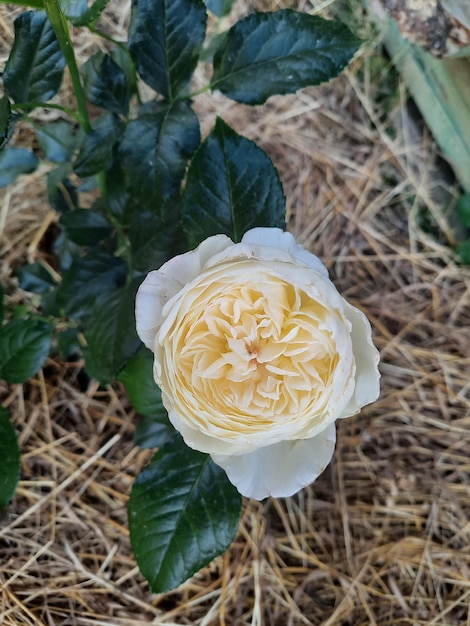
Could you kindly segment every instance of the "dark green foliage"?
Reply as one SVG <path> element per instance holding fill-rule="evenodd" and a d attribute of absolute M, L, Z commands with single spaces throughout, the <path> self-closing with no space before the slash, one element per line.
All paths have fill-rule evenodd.
<path fill-rule="evenodd" d="M 159 267 L 170 258 L 184 251 L 186 242 L 181 231 L 178 210 L 169 211 L 165 219 L 161 218 L 159 214 L 149 211 L 133 215 L 129 232 L 129 238 L 132 254 L 132 264 L 133 270 L 145 273 Z"/>
<path fill-rule="evenodd" d="M 77 138 L 73 131 L 72 126 L 66 122 L 61 121 L 45 125 L 37 130 L 37 136 L 43 155 L 48 160 L 57 163 L 66 163 L 71 159 L 73 152 L 76 146 Z"/>
<path fill-rule="evenodd" d="M 42 294 L 47 292 L 56 284 L 52 276 L 42 264 L 38 262 L 35 262 L 22 267 L 17 273 L 20 288 L 26 291 L 38 294 Z"/>
<path fill-rule="evenodd" d="M 8 146 L 0 152 L 0 187 L 4 187 L 15 181 L 19 175 L 31 173 L 37 168 L 39 161 L 32 151 L 25 148 L 17 148 L 12 146 Z"/>
<path fill-rule="evenodd" d="M 60 219 L 60 224 L 64 229 L 69 240 L 81 246 L 92 246 L 97 244 L 111 234 L 112 228 L 108 220 L 99 212 L 89 209 L 77 209 L 63 214 Z"/>
<path fill-rule="evenodd" d="M 92 56 L 82 67 L 81 71 L 84 78 L 85 91 L 88 98 L 92 103 L 113 113 L 127 115 L 129 107 L 130 91 L 124 71 L 121 68 L 110 56 L 100 51 Z"/>
<path fill-rule="evenodd" d="M 135 197 L 139 198 L 147 209 L 159 211 L 163 203 L 178 192 L 186 169 L 187 163 L 199 144 L 200 136 L 198 119 L 188 102 L 177 102 L 173 104 L 159 103 L 151 103 L 142 107 L 139 116 L 128 124 L 121 145 L 120 153 L 124 170 L 128 176 L 129 186 Z"/>
<path fill-rule="evenodd" d="M 110 0 L 96 0 L 90 7 L 83 11 L 79 12 L 79 14 L 75 16 L 71 16 L 70 20 L 73 25 L 78 27 L 92 24 L 98 19 L 105 8 L 109 1 Z M 84 5 L 86 8 L 86 1 Z"/>
<path fill-rule="evenodd" d="M 92 309 L 98 297 L 123 285 L 126 277 L 126 269 L 124 261 L 107 252 L 91 249 L 85 256 L 75 258 L 72 262 L 70 267 L 65 273 L 56 293 L 56 307 L 66 315 L 84 322 L 90 318 Z"/>
<path fill-rule="evenodd" d="M 130 359 L 126 366 L 119 374 L 118 379 L 123 383 L 131 403 L 135 410 L 142 415 L 149 417 L 158 422 L 167 422 L 168 419 L 167 412 L 162 403 L 161 392 L 154 379 L 153 372 L 153 354 L 146 348 L 142 346 L 138 352 Z"/>
<path fill-rule="evenodd" d="M 229 14 L 232 8 L 236 1 L 237 0 L 205 0 L 206 6 L 212 13 L 218 17 L 222 17 Z"/>
<path fill-rule="evenodd" d="M 134 484 L 129 503 L 129 522 L 132 546 L 138 565 L 148 581 L 152 592 L 161 593 L 176 587 L 226 549 L 232 540 L 238 526 L 241 506 L 241 497 L 222 469 L 213 463 L 209 456 L 188 448 L 178 434 L 166 443 L 157 453 L 148 467 L 141 472 Z"/>
<path fill-rule="evenodd" d="M 64 213 L 78 207 L 78 195 L 77 190 L 73 184 L 69 179 L 70 171 L 70 164 L 66 163 L 51 171 L 47 175 L 47 189 L 48 199 L 53 209 L 59 213 Z"/>
<path fill-rule="evenodd" d="M 201 146 L 194 157 L 189 170 L 183 201 L 183 223 L 191 246 L 195 246 L 208 236 L 220 233 L 226 234 L 236 242 L 240 241 L 246 231 L 256 226 L 269 226 L 285 228 L 285 201 L 281 183 L 276 170 L 267 155 L 251 141 L 239 135 L 219 118 L 213 131 Z"/>
<path fill-rule="evenodd" d="M 341 23 L 287 9 L 271 13 L 255 13 L 241 20 L 233 26 L 219 51 L 214 55 L 214 73 L 211 85 L 213 89 L 218 89 L 234 100 L 248 104 L 263 104 L 271 95 L 293 93 L 303 87 L 320 84 L 338 75 L 351 59 L 362 42 Z"/>
<path fill-rule="evenodd" d="M 51 98 L 58 90 L 62 80 L 65 61 L 57 38 L 45 13 L 41 11 L 28 11 L 19 15 L 14 24 L 15 30 L 15 39 L 3 76 L 3 82 L 8 93 L 16 103 L 25 103 L 44 102 Z"/>
<path fill-rule="evenodd" d="M 123 129 L 123 124 L 116 115 L 110 113 L 106 113 L 99 118 L 95 123 L 91 132 L 85 134 L 82 144 L 73 166 L 76 174 L 81 177 L 87 177 L 98 173 L 106 169 L 111 158 L 113 147 L 120 139 Z"/>
<path fill-rule="evenodd" d="M 457 205 L 457 214 L 461 224 L 467 228 L 470 228 L 470 194 L 462 194 L 459 199 Z"/>
<path fill-rule="evenodd" d="M 169 422 L 167 412 L 162 402 L 161 392 L 154 379 L 153 372 L 153 355 L 147 348 L 141 347 L 139 351 L 135 354 L 118 376 L 118 380 L 123 383 L 130 401 L 135 410 L 145 417 L 139 421 L 135 434 L 135 441 L 138 446 L 146 448 L 163 446 L 176 432 Z"/>
<path fill-rule="evenodd" d="M 171 101 L 182 94 L 189 82 L 196 65 L 205 35 L 206 23 L 206 15 L 205 6 L 202 0 L 133 0 L 129 38 L 129 47 L 138 72 L 144 81 L 158 93 Z"/>
<path fill-rule="evenodd" d="M 23 383 L 36 374 L 44 363 L 49 353 L 51 345 L 51 327 L 42 322 L 31 319 L 12 320 L 0 328 L 0 379 L 4 379 L 10 383 Z"/>
<path fill-rule="evenodd" d="M 5 146 L 8 141 L 10 133 L 10 128 L 11 120 L 12 116 L 10 103 L 7 96 L 5 95 L 0 98 L 0 150 Z"/>
<path fill-rule="evenodd" d="M 85 334 L 87 345 L 85 352 L 85 361 L 86 369 L 90 376 L 102 382 L 112 382 L 131 357 L 136 353 L 140 345 L 140 341 L 135 330 L 135 322 L 134 307 L 135 295 L 140 279 L 123 287 L 106 293 L 97 299 L 95 305 L 92 310 Z"/>
<path fill-rule="evenodd" d="M 2 471 L 0 473 L 0 512 L 6 507 L 14 495 L 20 475 L 20 451 L 16 433 L 11 423 L 8 411 L 4 406 L 0 405 L 0 455 Z"/>

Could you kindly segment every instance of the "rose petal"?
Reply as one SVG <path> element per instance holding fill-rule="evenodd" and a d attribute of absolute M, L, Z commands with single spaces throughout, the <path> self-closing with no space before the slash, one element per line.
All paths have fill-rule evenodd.
<path fill-rule="evenodd" d="M 154 351 L 154 344 L 156 336 L 163 320 L 162 315 L 162 310 L 165 302 L 175 293 L 180 289 L 179 283 L 173 279 L 161 274 L 160 271 L 151 271 L 137 290 L 135 316 L 136 314 L 136 327 L 138 335 L 147 348 Z"/>
<path fill-rule="evenodd" d="M 371 326 L 366 316 L 358 309 L 345 301 L 344 306 L 344 311 L 347 318 L 352 324 L 351 336 L 352 340 L 353 352 L 356 362 L 355 389 L 354 393 L 344 411 L 340 417 L 348 417 L 357 413 L 362 407 L 375 401 L 380 396 L 380 373 L 378 368 L 380 356 L 372 341 L 372 331 Z"/>
<path fill-rule="evenodd" d="M 320 259 L 299 245 L 291 233 L 283 231 L 277 228 L 269 228 L 257 227 L 246 232 L 241 241 L 246 244 L 254 244 L 262 246 L 267 246 L 287 251 L 291 255 L 306 265 L 328 278 L 328 271 Z"/>
<path fill-rule="evenodd" d="M 164 305 L 188 283 L 195 279 L 200 273 L 207 260 L 225 248 L 234 244 L 226 235 L 216 235 L 207 239 L 194 250 L 175 257 L 165 263 L 157 270 L 150 272 L 140 286 L 136 296 L 136 326 L 139 337 L 148 348 L 154 351 L 154 341 L 163 320 L 162 312 Z"/>
<path fill-rule="evenodd" d="M 242 495 L 259 500 L 269 496 L 278 497 L 289 497 L 302 488 L 313 482 L 323 471 L 330 461 L 334 451 L 336 436 L 335 424 L 331 424 L 323 431 L 311 439 L 285 441 L 259 449 L 247 454 L 229 456 L 213 455 L 212 459 L 226 471 L 229 479 L 237 488 Z"/>

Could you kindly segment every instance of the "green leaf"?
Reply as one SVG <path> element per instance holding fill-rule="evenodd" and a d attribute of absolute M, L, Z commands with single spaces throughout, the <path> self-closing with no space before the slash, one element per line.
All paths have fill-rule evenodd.
<path fill-rule="evenodd" d="M 20 288 L 26 291 L 38 294 L 42 294 L 47 292 L 55 285 L 55 281 L 47 269 L 40 262 L 34 262 L 19 269 L 17 273 Z"/>
<path fill-rule="evenodd" d="M 137 445 L 143 448 L 160 447 L 176 433 L 169 421 L 167 412 L 162 402 L 161 391 L 154 379 L 153 372 L 153 355 L 148 349 L 142 346 L 138 352 L 132 357 L 118 376 L 118 380 L 123 383 L 130 401 L 135 410 L 144 417 L 137 425 L 134 437 Z"/>
<path fill-rule="evenodd" d="M 239 135 L 219 118 L 214 129 L 196 153 L 189 169 L 184 193 L 182 214 L 184 227 L 191 246 L 195 246 L 207 237 L 219 233 L 226 234 L 236 242 L 240 241 L 244 233 L 251 228 L 260 226 L 285 228 L 285 201 L 281 183 L 276 170 L 268 156 L 253 142 Z"/>
<path fill-rule="evenodd" d="M 84 352 L 85 360 L 85 368 L 90 376 L 101 382 L 112 382 L 120 371 L 137 351 L 140 344 L 135 328 L 135 296 L 140 279 L 120 289 L 110 292 L 98 299 L 91 315 L 85 334 L 87 346 Z"/>
<path fill-rule="evenodd" d="M 146 348 L 142 346 L 138 352 L 132 357 L 118 376 L 118 380 L 122 382 L 126 390 L 129 400 L 136 411 L 140 414 L 149 417 L 153 420 L 162 423 L 168 423 L 168 418 L 167 411 L 163 405 L 161 397 L 161 391 L 154 379 L 153 372 L 153 354 Z"/>
<path fill-rule="evenodd" d="M 127 84 L 131 94 L 137 93 L 137 76 L 135 66 L 127 46 L 123 43 L 114 48 L 111 53 L 111 56 L 114 62 L 121 68 L 125 75 Z"/>
<path fill-rule="evenodd" d="M 19 175 L 31 173 L 37 168 L 39 161 L 32 151 L 25 148 L 17 148 L 8 146 L 0 152 L 0 187 L 4 187 L 14 182 Z"/>
<path fill-rule="evenodd" d="M 65 213 L 78 207 L 78 196 L 76 188 L 68 178 L 70 171 L 70 165 L 67 163 L 51 171 L 47 175 L 47 191 L 49 203 L 53 209 L 59 213 Z"/>
<path fill-rule="evenodd" d="M 164 445 L 157 453 L 148 467 L 137 477 L 132 490 L 129 503 L 129 523 L 131 542 L 138 565 L 154 593 L 162 593 L 178 586 L 228 548 L 238 528 L 241 505 L 241 498 L 234 486 L 229 482 L 224 471 L 211 460 L 209 456 L 188 448 L 178 435 Z"/>
<path fill-rule="evenodd" d="M 205 0 L 206 5 L 209 11 L 210 11 L 219 18 L 228 15 L 231 11 L 232 8 L 236 1 L 237 0 Z"/>
<path fill-rule="evenodd" d="M 60 6 L 67 19 L 76 18 L 82 15 L 87 9 L 87 0 L 59 0 Z"/>
<path fill-rule="evenodd" d="M 132 257 L 132 266 L 134 270 L 145 273 L 158 268 L 166 261 L 185 250 L 185 240 L 181 230 L 179 215 L 168 215 L 164 221 L 159 214 L 147 211 L 142 213 L 134 213 L 130 226 L 129 235 Z"/>
<path fill-rule="evenodd" d="M 470 265 L 470 239 L 458 245 L 456 249 L 457 253 L 459 256 L 463 264 Z"/>
<path fill-rule="evenodd" d="M 43 9 L 44 7 L 44 2 L 41 0 L 13 0 L 7 4 L 10 4 L 23 7 L 30 7 L 36 9 Z M 1 4 L 6 4 L 5 0 L 1 0 Z"/>
<path fill-rule="evenodd" d="M 108 253 L 91 249 L 86 256 L 74 258 L 69 269 L 64 273 L 62 281 L 57 289 L 56 298 L 57 306 L 64 311 L 66 315 L 76 319 L 84 320 L 88 318 L 97 298 L 103 294 L 111 291 L 123 285 L 126 277 L 126 267 L 124 261 Z"/>
<path fill-rule="evenodd" d="M 41 322 L 33 320 L 18 320 L 9 322 L 1 328 L 0 339 L 0 379 L 4 379 L 9 383 L 23 383 L 36 374 L 42 366 L 49 354 L 51 343 L 51 327 Z"/>
<path fill-rule="evenodd" d="M 6 95 L 0 98 L 0 151 L 8 141 L 10 134 L 10 125 L 12 116 L 10 103 Z"/>
<path fill-rule="evenodd" d="M 106 202 L 110 214 L 119 219 L 120 223 L 124 225 L 126 222 L 126 209 L 130 199 L 126 182 L 126 177 L 118 151 L 118 146 L 114 146 L 108 166 L 104 174 L 106 193 Z M 135 199 L 131 197 L 131 202 Z"/>
<path fill-rule="evenodd" d="M 98 173 L 105 170 L 110 159 L 114 145 L 119 141 L 123 129 L 123 125 L 119 118 L 113 114 L 105 113 L 95 123 L 91 132 L 85 134 L 84 139 L 73 166 L 74 172 L 81 177 L 87 177 Z"/>
<path fill-rule="evenodd" d="M 188 102 L 177 102 L 169 105 L 165 103 L 151 103 L 142 107 L 138 118 L 129 122 L 120 146 L 120 153 L 123 166 L 128 174 L 131 188 L 147 207 L 157 211 L 163 203 L 178 192 L 189 160 L 200 143 L 200 135 L 198 119 Z"/>
<path fill-rule="evenodd" d="M 263 104 L 271 95 L 293 93 L 303 87 L 323 83 L 338 75 L 349 62 L 362 42 L 340 22 L 325 20 L 319 17 L 286 9 L 270 13 L 254 13 L 241 20 L 232 27 L 223 46 L 214 56 L 214 73 L 211 85 L 212 89 L 218 89 L 228 97 L 246 104 Z"/>
<path fill-rule="evenodd" d="M 112 230 L 111 224 L 108 221 L 102 214 L 90 209 L 79 209 L 67 212 L 60 217 L 60 224 L 64 229 L 68 238 L 73 242 L 81 246 L 92 246 L 109 236 Z"/>
<path fill-rule="evenodd" d="M 135 430 L 134 437 L 135 444 L 141 448 L 159 448 L 175 436 L 175 430 L 172 426 L 169 421 L 163 422 L 156 421 L 149 417 L 143 417 L 138 423 Z"/>
<path fill-rule="evenodd" d="M 14 43 L 5 70 L 3 77 L 6 90 L 17 103 L 24 103 L 45 102 L 55 95 L 61 84 L 65 62 L 59 43 L 52 27 L 45 13 L 41 11 L 29 11 L 21 14 L 14 22 L 15 36 Z"/>
<path fill-rule="evenodd" d="M 57 163 L 64 163 L 69 161 L 75 148 L 77 138 L 72 127 L 68 122 L 60 121 L 45 125 L 37 130 L 38 141 L 44 156 L 48 160 Z"/>
<path fill-rule="evenodd" d="M 459 199 L 457 203 L 457 214 L 460 221 L 465 227 L 470 228 L 470 193 L 462 194 Z"/>
<path fill-rule="evenodd" d="M 196 66 L 205 35 L 206 23 L 206 12 L 203 0 L 133 0 L 129 36 L 129 47 L 138 72 L 143 80 L 157 92 L 171 101 L 180 95 L 189 83 L 193 72 Z"/>
<path fill-rule="evenodd" d="M 5 313 L 5 306 L 4 299 L 5 292 L 3 287 L 0 283 L 0 325 L 3 320 Z"/>
<path fill-rule="evenodd" d="M 5 508 L 14 496 L 20 475 L 21 462 L 20 455 L 20 450 L 15 430 L 11 423 L 8 411 L 6 408 L 0 405 L 0 501 L 0 511 Z"/>
<path fill-rule="evenodd" d="M 87 60 L 80 70 L 83 76 L 86 95 L 92 103 L 113 113 L 127 115 L 129 107 L 130 92 L 127 81 L 126 76 L 120 66 L 108 55 L 100 51 Z"/>
<path fill-rule="evenodd" d="M 78 353 L 80 348 L 80 341 L 78 335 L 78 328 L 68 328 L 63 331 L 59 332 L 56 336 L 57 346 L 59 353 L 62 359 L 65 360 Z"/>
<path fill-rule="evenodd" d="M 110 0 L 96 0 L 87 10 L 83 12 L 78 16 L 69 18 L 72 24 L 77 27 L 86 26 L 92 24 L 97 21 L 101 14 L 105 8 L 109 1 Z"/>
<path fill-rule="evenodd" d="M 53 253 L 58 257 L 61 272 L 63 273 L 69 270 L 75 260 L 81 258 L 79 246 L 68 239 L 64 231 L 61 231 L 55 240 L 53 246 Z"/>
<path fill-rule="evenodd" d="M 216 52 L 224 46 L 228 35 L 228 31 L 224 31 L 214 36 L 208 41 L 206 46 L 203 49 L 200 55 L 200 61 L 206 63 L 213 63 L 213 58 Z"/>

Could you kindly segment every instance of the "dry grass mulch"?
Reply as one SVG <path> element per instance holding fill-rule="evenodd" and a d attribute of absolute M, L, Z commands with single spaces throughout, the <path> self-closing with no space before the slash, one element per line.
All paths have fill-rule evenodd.
<path fill-rule="evenodd" d="M 133 446 L 133 432 L 137 419 L 119 386 L 102 389 L 84 378 L 79 364 L 50 358 L 43 371 L 25 386 L 0 384 L 0 398 L 11 410 L 22 448 L 22 474 L 17 496 L 0 523 L 0 624 L 6 626 L 34 625 L 125 626 L 185 624 L 239 626 L 470 626 L 470 334 L 470 268 L 459 266 L 452 252 L 451 210 L 456 191 L 438 167 L 438 151 L 428 133 L 412 120 L 401 85 L 391 77 L 391 68 L 380 57 L 372 37 L 343 76 L 321 88 L 306 90 L 253 109 L 229 102 L 221 96 L 200 96 L 195 105 L 207 134 L 216 112 L 241 133 L 257 141 L 272 157 L 283 179 L 289 210 L 289 227 L 303 244 L 324 260 L 340 293 L 368 314 L 381 355 L 382 389 L 380 400 L 355 417 L 338 423 L 338 445 L 331 465 L 315 483 L 292 498 L 245 503 L 240 530 L 229 550 L 173 593 L 152 596 L 132 557 L 127 529 L 126 502 L 134 477 L 151 456 Z M 0 278 L 12 303 L 31 297 L 18 291 L 13 273 L 24 262 L 41 256 L 43 239 L 53 217 L 46 206 L 43 170 L 2 192 L 0 207 L 2 229 Z M 5 44 L 11 36 L 11 17 L 2 9 Z M 109 17 L 114 29 L 124 24 L 121 14 Z M 76 34 L 84 51 L 96 43 Z M 311 11 L 312 3 L 296 4 Z"/>

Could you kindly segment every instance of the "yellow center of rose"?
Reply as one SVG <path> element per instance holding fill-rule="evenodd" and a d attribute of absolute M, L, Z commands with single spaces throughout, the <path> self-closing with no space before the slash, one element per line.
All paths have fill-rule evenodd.
<path fill-rule="evenodd" d="M 324 392 L 329 388 L 338 360 L 338 356 L 333 334 L 328 326 L 332 313 L 300 289 L 278 278 L 258 276 L 256 281 L 235 285 L 229 280 L 197 287 L 195 298 L 190 293 L 173 327 L 170 343 L 173 381 L 166 377 L 170 387 L 181 390 L 175 402 L 184 404 L 182 413 L 188 416 L 204 430 L 212 416 L 218 416 L 217 426 L 237 434 L 259 431 L 309 413 L 313 419 L 323 411 L 329 394 Z M 220 423 L 220 416 L 228 418 Z"/>

